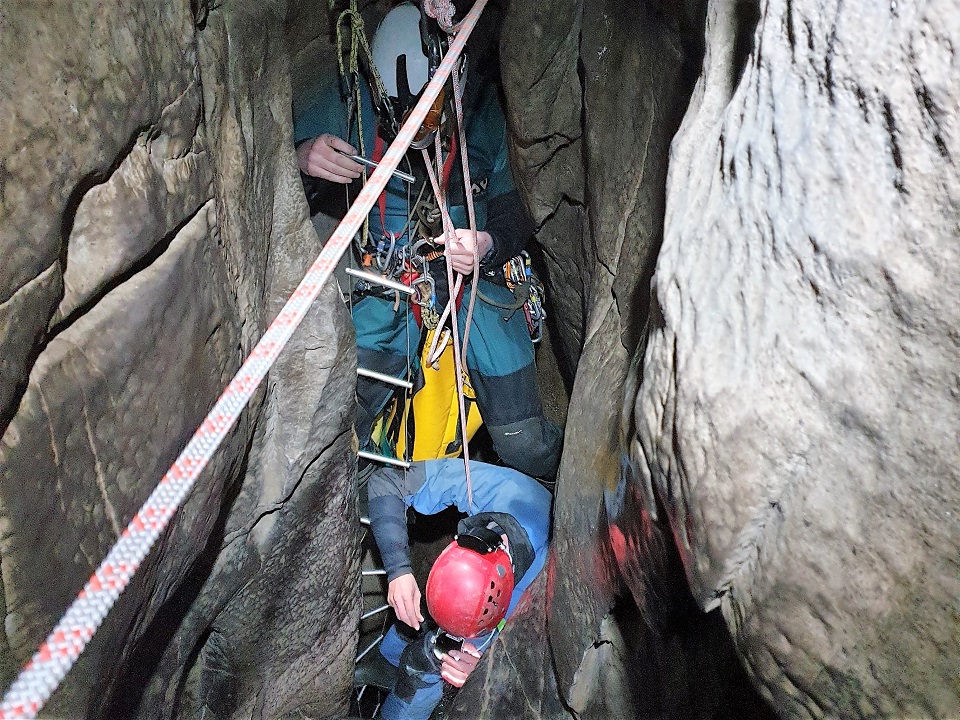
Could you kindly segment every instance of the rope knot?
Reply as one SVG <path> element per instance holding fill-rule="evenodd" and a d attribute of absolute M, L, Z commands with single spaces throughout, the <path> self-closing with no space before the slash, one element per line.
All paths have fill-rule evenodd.
<path fill-rule="evenodd" d="M 430 17 L 437 21 L 442 30 L 447 33 L 452 33 L 453 29 L 453 21 L 455 10 L 452 0 L 423 0 L 423 9 Z"/>

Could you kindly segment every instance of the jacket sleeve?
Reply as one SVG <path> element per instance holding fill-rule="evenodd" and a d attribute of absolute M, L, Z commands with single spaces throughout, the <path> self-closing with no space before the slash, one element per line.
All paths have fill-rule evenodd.
<path fill-rule="evenodd" d="M 491 234 L 493 241 L 493 248 L 481 262 L 482 269 L 497 270 L 511 258 L 517 255 L 523 250 L 534 231 L 534 224 L 516 188 L 488 200 L 486 230 Z"/>
<path fill-rule="evenodd" d="M 410 487 L 418 487 L 423 484 L 423 469 L 415 464 L 405 476 L 393 468 L 385 467 L 374 472 L 370 477 L 368 483 L 369 515 L 371 528 L 380 553 L 387 576 L 388 582 L 403 574 L 412 572 L 406 519 L 407 499 L 410 493 Z"/>
<path fill-rule="evenodd" d="M 333 134 L 346 139 L 347 129 L 347 119 L 345 113 L 345 107 L 340 97 L 338 87 L 335 83 L 328 83 L 310 95 L 294 113 L 293 122 L 293 135 L 294 145 L 298 146 L 304 142 L 325 133 Z"/>
<path fill-rule="evenodd" d="M 476 141 L 482 144 L 491 164 L 491 170 L 487 190 L 487 211 L 484 229 L 492 235 L 493 247 L 486 257 L 481 259 L 481 267 L 486 270 L 499 270 L 508 260 L 521 252 L 533 234 L 534 224 L 518 192 L 513 178 L 508 147 L 506 120 L 494 87 L 488 84 L 478 94 L 478 120 Z"/>

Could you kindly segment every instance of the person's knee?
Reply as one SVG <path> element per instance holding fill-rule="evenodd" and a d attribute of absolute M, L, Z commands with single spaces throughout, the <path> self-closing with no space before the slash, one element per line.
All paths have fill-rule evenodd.
<path fill-rule="evenodd" d="M 555 476 L 559 462 L 562 439 L 562 430 L 543 416 L 538 416 L 502 425 L 487 427 L 496 451 L 503 461 L 512 467 L 535 478 L 551 478 Z"/>

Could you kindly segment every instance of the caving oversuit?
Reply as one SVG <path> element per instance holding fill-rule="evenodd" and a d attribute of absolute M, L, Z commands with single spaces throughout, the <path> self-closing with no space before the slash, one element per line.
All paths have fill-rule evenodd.
<path fill-rule="evenodd" d="M 379 469 L 370 476 L 368 489 L 370 522 L 389 581 L 412 571 L 406 522 L 408 507 L 424 515 L 433 515 L 453 505 L 469 516 L 460 523 L 459 533 L 477 525 L 491 525 L 507 536 L 514 568 L 515 586 L 506 613 L 509 619 L 523 593 L 544 566 L 548 548 L 552 497 L 548 491 L 531 478 L 512 469 L 474 461 L 470 463 L 473 504 L 469 504 L 462 459 L 441 459 L 414 463 L 407 472 L 388 467 Z M 388 696 L 381 710 L 384 720 L 426 720 L 442 696 L 441 677 L 435 665 L 430 664 L 429 636 L 420 636 L 414 641 L 403 640 L 394 624 L 387 633 L 378 650 L 390 664 L 400 668 L 398 685 Z M 480 652 L 489 646 L 496 634 L 495 630 L 471 640 Z"/>
<path fill-rule="evenodd" d="M 534 350 L 523 311 L 504 310 L 516 302 L 513 294 L 504 281 L 503 264 L 522 250 L 534 229 L 512 180 L 507 149 L 505 122 L 494 88 L 490 84 L 469 82 L 463 101 L 470 171 L 477 230 L 490 232 L 494 247 L 480 263 L 479 296 L 476 302 L 465 360 L 478 405 L 499 457 L 506 463 L 533 477 L 552 479 L 556 471 L 562 437 L 561 430 L 544 416 L 534 362 Z M 352 311 L 358 342 L 358 365 L 399 378 L 406 376 L 409 355 L 417 355 L 421 334 L 404 302 L 397 303 L 392 292 L 384 295 L 378 287 L 355 291 Z M 426 183 L 427 195 L 432 196 L 419 152 L 410 150 L 400 168 L 413 173 L 418 181 L 410 187 L 394 175 L 369 216 L 369 246 L 376 261 L 390 265 L 389 256 L 409 243 L 421 187 Z M 336 87 L 330 87 L 305 106 L 294 122 L 296 144 L 328 132 L 360 148 L 356 122 L 348 123 L 344 104 Z M 369 449 L 371 426 L 390 398 L 392 389 L 382 382 L 359 377 L 357 391 L 359 406 L 356 427 L 361 449 Z M 458 155 L 448 164 L 447 199 L 452 221 L 457 228 L 469 228 L 460 160 Z M 360 117 L 364 138 L 362 148 L 368 158 L 376 160 L 384 141 L 377 139 L 375 114 L 368 89 L 361 87 Z M 446 272 L 442 256 L 429 264 L 436 285 L 438 310 L 446 301 Z M 464 332 L 469 293 L 467 285 L 458 313 L 461 338 Z M 305 184 L 322 181 L 304 176 Z"/>

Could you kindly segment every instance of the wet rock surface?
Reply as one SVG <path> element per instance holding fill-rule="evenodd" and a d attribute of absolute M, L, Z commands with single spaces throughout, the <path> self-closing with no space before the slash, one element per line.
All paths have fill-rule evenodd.
<path fill-rule="evenodd" d="M 55 14 L 29 3 L 1 13 L 6 62 L 0 74 L 4 105 L 0 218 L 0 419 L 0 499 L 5 530 L 1 544 L 6 622 L 0 657 L 5 684 L 37 648 L 181 449 L 318 252 L 319 241 L 309 224 L 290 145 L 290 89 L 283 25 L 286 3 L 182 4 L 167 8 L 129 1 L 104 14 L 97 4 L 74 3 Z M 272 718 L 299 711 L 331 716 L 345 709 L 359 610 L 351 445 L 353 341 L 348 318 L 333 286 L 326 288 L 278 363 L 95 638 L 44 711 L 62 717 L 166 717 L 233 717 L 256 706 Z"/>
<path fill-rule="evenodd" d="M 644 518 L 623 514 L 624 443 L 620 412 L 633 354 L 643 336 L 650 278 L 661 240 L 669 143 L 682 115 L 698 55 L 685 18 L 611 3 L 586 9 L 572 2 L 567 12 L 547 13 L 534 4 L 513 5 L 506 21 L 501 53 L 510 122 L 518 135 L 516 155 L 519 181 L 540 224 L 537 234 L 553 313 L 562 319 L 555 344 L 569 366 L 576 365 L 554 514 L 553 571 L 549 580 L 548 640 L 563 704 L 578 717 L 726 717 L 721 692 L 703 685 L 746 687 L 735 666 L 704 674 L 698 657 L 724 651 L 722 637 L 689 631 L 700 622 L 682 591 L 648 601 L 646 574 L 668 570 L 642 541 L 626 548 L 623 537 L 649 534 Z M 536 651 L 510 655 L 519 675 L 540 673 Z M 768 712 L 757 699 L 739 709 L 743 718 Z M 480 717 L 509 716 L 509 710 L 495 705 Z M 619 546 L 611 541 L 611 513 L 618 535 Z M 645 609 L 646 618 L 629 605 L 634 601 Z M 531 641 L 538 636 L 536 629 L 524 628 Z M 523 692 L 524 700 L 550 703 Z"/>

